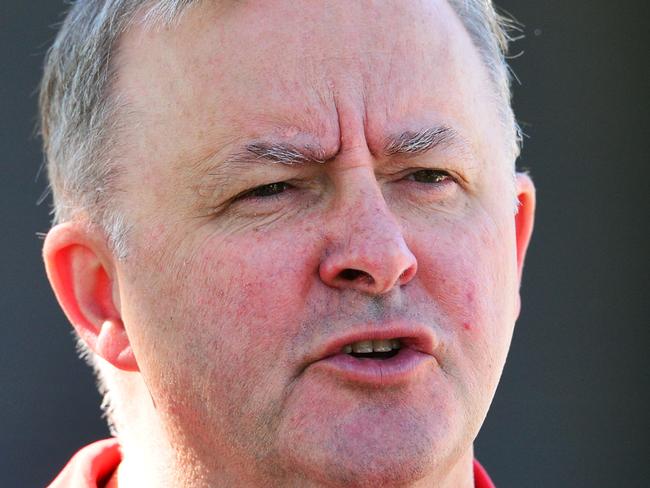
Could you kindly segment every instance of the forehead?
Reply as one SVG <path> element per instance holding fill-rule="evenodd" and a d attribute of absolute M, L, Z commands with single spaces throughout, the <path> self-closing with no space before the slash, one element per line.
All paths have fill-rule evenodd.
<path fill-rule="evenodd" d="M 156 157 L 163 155 L 176 159 L 189 159 L 240 139 L 266 137 L 316 139 L 319 146 L 331 151 L 340 146 L 345 138 L 380 146 L 386 134 L 427 126 L 432 121 L 453 126 L 470 141 L 482 141 L 474 135 L 495 129 L 494 112 L 478 114 L 477 99 L 490 99 L 488 80 L 477 53 L 458 19 L 445 1 L 377 2 L 267 0 L 263 2 L 203 2 L 188 11 L 177 26 L 163 29 L 132 28 L 122 39 L 118 59 L 117 91 L 127 100 L 130 112 L 138 122 L 132 134 L 144 156 L 155 150 Z"/>

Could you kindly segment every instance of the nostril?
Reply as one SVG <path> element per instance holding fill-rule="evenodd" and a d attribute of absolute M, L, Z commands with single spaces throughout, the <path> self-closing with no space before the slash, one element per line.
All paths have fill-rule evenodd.
<path fill-rule="evenodd" d="M 339 273 L 340 278 L 346 281 L 355 281 L 359 279 L 359 278 L 363 278 L 371 283 L 375 281 L 369 274 L 363 271 L 355 269 L 350 268 L 346 268 Z"/>
<path fill-rule="evenodd" d="M 410 266 L 410 267 L 400 274 L 399 278 L 398 279 L 398 283 L 402 284 L 407 282 L 411 280 L 414 275 L 415 275 L 417 267 L 415 266 Z"/>

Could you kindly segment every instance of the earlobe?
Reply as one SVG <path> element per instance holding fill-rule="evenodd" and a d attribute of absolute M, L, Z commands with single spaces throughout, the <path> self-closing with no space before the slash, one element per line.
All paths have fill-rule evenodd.
<path fill-rule="evenodd" d="M 95 352 L 107 361 L 120 369 L 128 371 L 138 371 L 138 366 L 122 321 L 118 319 L 110 319 L 104 321 L 101 326 L 95 345 Z"/>
<path fill-rule="evenodd" d="M 112 256 L 106 246 L 102 237 L 89 231 L 85 225 L 77 222 L 66 222 L 51 229 L 45 240 L 43 252 L 47 274 L 59 303 L 81 339 L 91 350 L 116 367 L 128 371 L 137 371 L 138 367 L 116 302 L 114 286 L 110 271 Z"/>
<path fill-rule="evenodd" d="M 535 187 L 530 177 L 525 173 L 517 173 L 516 178 L 516 186 L 518 205 L 518 209 L 515 218 L 516 246 L 517 256 L 517 265 L 519 280 L 521 281 L 524 260 L 526 253 L 532 234 L 534 222 L 535 206 L 536 202 L 535 195 Z"/>

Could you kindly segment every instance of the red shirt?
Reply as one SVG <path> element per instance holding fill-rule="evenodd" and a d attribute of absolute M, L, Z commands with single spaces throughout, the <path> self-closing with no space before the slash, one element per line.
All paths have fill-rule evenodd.
<path fill-rule="evenodd" d="M 108 483 L 115 472 L 121 460 L 121 455 L 117 439 L 106 439 L 86 446 L 75 454 L 55 480 L 47 488 L 107 488 Z"/>
<path fill-rule="evenodd" d="M 108 488 L 108 482 L 117 486 L 112 476 L 116 471 L 121 459 L 119 445 L 116 439 L 106 439 L 92 444 L 80 450 L 69 462 L 64 469 L 48 488 Z M 474 470 L 475 488 L 495 488 L 484 468 L 474 459 Z"/>

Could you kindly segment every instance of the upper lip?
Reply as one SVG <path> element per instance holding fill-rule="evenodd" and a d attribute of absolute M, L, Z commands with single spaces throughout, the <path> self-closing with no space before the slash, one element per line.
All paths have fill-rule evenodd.
<path fill-rule="evenodd" d="M 377 325 L 370 324 L 362 326 L 356 327 L 344 334 L 331 339 L 318 350 L 315 355 L 315 361 L 321 360 L 341 353 L 344 346 L 355 342 L 367 340 L 400 339 L 403 347 L 407 347 L 422 353 L 433 355 L 437 345 L 436 335 L 432 329 L 421 324 L 396 324 L 389 324 Z"/>

